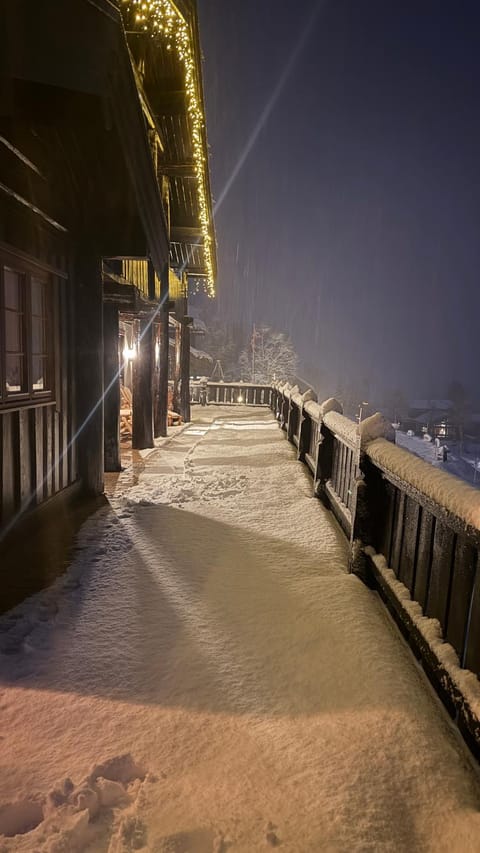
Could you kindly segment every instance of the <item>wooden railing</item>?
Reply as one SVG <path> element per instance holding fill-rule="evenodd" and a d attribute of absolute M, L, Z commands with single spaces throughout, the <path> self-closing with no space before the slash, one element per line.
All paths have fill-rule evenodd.
<path fill-rule="evenodd" d="M 271 401 L 273 390 L 271 386 L 239 382 L 235 383 L 213 382 L 190 382 L 191 403 L 229 405 L 236 405 L 271 406 Z"/>
<path fill-rule="evenodd" d="M 343 416 L 341 405 L 333 398 L 319 405 L 310 391 L 303 395 L 288 385 L 277 384 L 273 388 L 271 407 L 281 427 L 312 475 L 314 492 L 331 508 L 350 542 L 350 569 L 369 584 L 377 588 L 475 754 L 480 754 L 480 492 L 449 474 L 441 471 L 394 444 L 394 432 L 390 423 L 378 413 L 358 424 Z"/>

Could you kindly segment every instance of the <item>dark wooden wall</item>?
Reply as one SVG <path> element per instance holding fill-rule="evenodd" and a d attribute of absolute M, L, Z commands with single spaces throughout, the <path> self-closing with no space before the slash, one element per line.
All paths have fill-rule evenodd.
<path fill-rule="evenodd" d="M 0 404 L 0 534 L 9 528 L 20 512 L 40 504 L 77 480 L 77 464 L 74 434 L 74 387 L 72 361 L 72 283 L 68 275 L 66 257 L 55 256 L 58 267 L 48 267 L 48 275 L 52 292 L 53 313 L 50 324 L 54 361 L 54 379 L 51 399 L 16 401 L 12 398 Z M 26 265 L 32 270 L 39 269 L 44 277 L 46 273 L 46 261 L 30 260 L 22 253 L 16 255 L 14 247 L 7 254 L 6 245 L 2 244 L 0 260 L 14 265 L 20 269 Z"/>

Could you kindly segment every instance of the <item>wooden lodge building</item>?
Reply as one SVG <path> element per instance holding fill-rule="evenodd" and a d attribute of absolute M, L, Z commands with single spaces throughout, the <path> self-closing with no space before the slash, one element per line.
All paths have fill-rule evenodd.
<path fill-rule="evenodd" d="M 213 293 L 216 265 L 196 7 L 194 0 L 150 0 L 147 13 L 136 0 L 41 0 L 2 1 L 0 119 L 0 537 L 5 536 L 23 514 L 57 495 L 102 493 L 104 470 L 120 470 L 120 419 L 122 383 L 129 383 L 131 392 L 133 447 L 153 447 L 154 437 L 165 434 L 167 425 L 170 327 L 174 327 L 174 374 L 177 406 L 188 419 L 189 337 L 188 288 L 202 286 Z"/>

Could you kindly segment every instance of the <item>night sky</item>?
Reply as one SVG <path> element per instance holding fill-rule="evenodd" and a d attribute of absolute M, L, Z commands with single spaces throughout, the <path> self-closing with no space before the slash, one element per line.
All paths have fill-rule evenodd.
<path fill-rule="evenodd" d="M 409 396 L 444 396 L 451 379 L 463 381 L 475 395 L 479 363 L 480 187 L 480 3 L 461 0 L 449 3 L 405 0 L 295 0 L 199 0 L 213 194 L 219 202 L 216 217 L 219 263 L 217 310 L 226 321 L 240 319 L 247 326 L 262 322 L 289 333 L 302 359 L 301 373 L 324 394 L 340 393 L 353 386 L 361 396 L 381 399 L 386 390 L 399 387 Z M 267 117 L 240 171 L 225 195 L 225 189 L 264 111 Z"/>

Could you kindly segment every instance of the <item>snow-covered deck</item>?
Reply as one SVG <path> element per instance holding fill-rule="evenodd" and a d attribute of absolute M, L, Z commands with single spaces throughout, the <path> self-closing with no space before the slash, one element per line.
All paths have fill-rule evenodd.
<path fill-rule="evenodd" d="M 251 852 L 279 845 L 286 851 L 471 851 L 480 850 L 480 784 L 467 751 L 375 593 L 347 572 L 347 543 L 330 513 L 312 496 L 311 482 L 267 409 L 194 409 L 195 422 L 109 483 L 110 504 L 84 525 L 71 569 L 60 582 L 0 619 L 0 736 L 2 740 L 2 772 L 0 776 L 0 831 L 23 833 L 0 840 L 1 851 L 132 851 L 191 853 Z"/>

